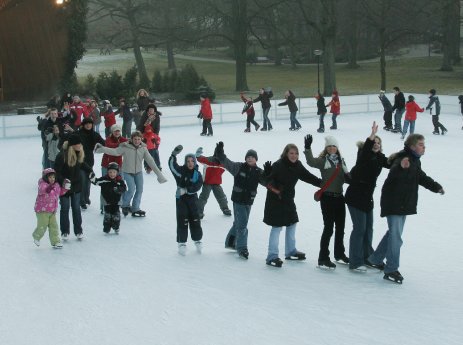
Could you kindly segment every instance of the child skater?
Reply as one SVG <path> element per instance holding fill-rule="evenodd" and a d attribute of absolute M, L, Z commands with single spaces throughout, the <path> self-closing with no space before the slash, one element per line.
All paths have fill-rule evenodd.
<path fill-rule="evenodd" d="M 437 135 L 441 134 L 444 135 L 449 131 L 439 122 L 439 118 L 441 107 L 440 102 L 435 89 L 430 89 L 429 92 L 429 102 L 427 106 L 426 105 L 426 110 L 429 110 L 431 115 L 432 115 L 432 121 L 434 128 L 433 134 Z M 441 130 L 441 133 L 438 131 Z"/>
<path fill-rule="evenodd" d="M 146 144 L 148 151 L 154 160 L 159 170 L 162 170 L 159 157 L 159 152 L 158 150 L 161 140 L 160 136 L 154 132 L 153 127 L 149 124 L 145 126 L 143 133 L 143 142 Z M 144 163 L 145 170 L 148 174 L 152 171 L 146 161 Z"/>
<path fill-rule="evenodd" d="M 65 194 L 70 188 L 70 181 L 66 179 L 61 187 L 56 180 L 56 175 L 55 170 L 51 168 L 43 169 L 42 177 L 38 182 L 38 193 L 34 209 L 36 213 L 37 221 L 37 226 L 33 233 L 34 243 L 38 246 L 40 246 L 40 240 L 44 235 L 48 227 L 49 233 L 50 242 L 53 248 L 58 249 L 62 248 L 58 226 L 56 219 L 56 212 L 58 208 L 58 200 L 60 196 Z"/>
<path fill-rule="evenodd" d="M 203 181 L 202 176 L 198 169 L 195 154 L 189 154 L 185 155 L 184 164 L 182 167 L 177 164 L 177 156 L 183 149 L 183 145 L 178 145 L 172 152 L 168 164 L 177 184 L 176 197 L 177 234 L 178 251 L 180 255 L 185 256 L 187 249 L 186 243 L 188 236 L 188 224 L 190 228 L 191 237 L 195 244 L 197 252 L 200 254 L 202 251 L 202 238 L 203 234 L 200 221 L 198 206 L 198 198 L 197 193 L 201 188 Z"/>
<path fill-rule="evenodd" d="M 408 101 L 406 104 L 406 112 L 404 124 L 401 138 L 404 139 L 407 133 L 408 128 L 410 125 L 410 134 L 414 133 L 415 126 L 415 122 L 417 117 L 417 112 L 424 112 L 424 109 L 419 107 L 415 102 L 415 100 L 414 96 L 410 95 L 408 97 Z"/>
<path fill-rule="evenodd" d="M 332 91 L 332 97 L 331 101 L 327 104 L 327 107 L 330 106 L 330 113 L 332 113 L 332 126 L 329 128 L 336 130 L 337 128 L 337 123 L 336 119 L 337 117 L 340 113 L 340 104 L 339 95 L 337 90 Z"/>
<path fill-rule="evenodd" d="M 108 234 L 112 227 L 117 235 L 119 233 L 120 221 L 120 212 L 119 205 L 122 194 L 127 190 L 126 185 L 119 173 L 119 165 L 115 162 L 110 162 L 107 168 L 107 174 L 97 179 L 94 178 L 93 183 L 101 187 L 101 192 L 104 203 L 104 209 L 103 232 Z"/>
<path fill-rule="evenodd" d="M 461 115 L 463 116 L 463 95 L 459 95 L 458 97 L 460 106 Z M 463 126 L 462 129 L 463 131 Z"/>
<path fill-rule="evenodd" d="M 47 142 L 49 166 L 54 169 L 55 159 L 59 152 L 59 148 L 58 148 L 60 140 L 60 130 L 58 125 L 54 125 L 52 131 L 52 133 L 48 133 L 46 136 L 46 140 Z"/>
<path fill-rule="evenodd" d="M 260 126 L 254 119 L 255 115 L 255 111 L 253 105 L 252 99 L 247 97 L 242 93 L 240 95 L 241 99 L 245 104 L 244 106 L 241 114 L 242 114 L 246 113 L 247 117 L 246 122 L 246 128 L 243 132 L 250 132 L 250 128 L 251 122 L 254 126 L 256 131 L 258 131 L 260 127 Z"/>

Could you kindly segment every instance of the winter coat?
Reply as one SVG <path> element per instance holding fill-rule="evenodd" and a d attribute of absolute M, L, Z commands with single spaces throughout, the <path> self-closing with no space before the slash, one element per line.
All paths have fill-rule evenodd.
<path fill-rule="evenodd" d="M 202 176 L 198 169 L 196 162 L 194 169 L 189 169 L 186 165 L 186 161 L 183 166 L 179 166 L 177 162 L 177 157 L 174 155 L 170 155 L 168 163 L 169 167 L 175 179 L 177 186 L 176 194 L 176 198 L 179 199 L 184 195 L 194 195 L 201 189 L 203 182 Z"/>
<path fill-rule="evenodd" d="M 159 183 L 167 182 L 167 180 L 162 173 L 158 168 L 148 151 L 146 146 L 143 142 L 138 146 L 133 145 L 131 141 L 126 142 L 122 143 L 116 148 L 111 148 L 100 146 L 94 151 L 97 153 L 104 153 L 115 156 L 122 156 L 124 163 L 122 167 L 122 172 L 130 174 L 135 174 L 139 173 L 143 171 L 143 160 L 145 160 L 148 165 L 156 175 Z"/>
<path fill-rule="evenodd" d="M 88 130 L 83 127 L 80 128 L 78 132 L 81 140 L 85 155 L 85 162 L 92 168 L 94 164 L 94 149 L 96 144 L 99 143 L 104 146 L 105 141 L 99 133 L 95 132 L 92 125 L 92 129 Z"/>
<path fill-rule="evenodd" d="M 337 93 L 334 93 L 334 95 L 331 100 L 327 105 L 328 106 L 330 106 L 330 113 L 332 113 L 334 115 L 339 115 L 340 113 L 340 102 L 339 97 Z"/>
<path fill-rule="evenodd" d="M 69 179 L 71 183 L 71 188 L 66 194 L 74 193 L 78 193 L 82 191 L 82 186 L 80 170 L 84 171 L 88 174 L 92 173 L 92 168 L 85 162 L 81 163 L 77 162 L 75 166 L 72 167 L 68 165 L 67 161 L 68 151 L 68 144 L 69 143 L 65 142 L 61 151 L 57 155 L 55 160 L 55 164 L 54 168 L 56 172 L 56 178 L 59 184 L 62 185 L 65 179 Z"/>
<path fill-rule="evenodd" d="M 93 121 L 95 125 L 97 125 L 101 123 L 101 118 L 100 111 L 98 107 L 94 107 L 96 108 L 90 108 L 90 112 L 89 115 L 90 117 Z"/>
<path fill-rule="evenodd" d="M 139 122 L 137 129 L 139 131 L 143 134 L 145 130 L 145 126 L 150 125 L 155 133 L 159 135 L 160 129 L 160 119 L 161 113 L 156 111 L 155 114 L 154 118 L 150 123 L 146 124 L 148 120 L 149 116 L 147 112 L 145 111 L 142 115 Z"/>
<path fill-rule="evenodd" d="M 327 113 L 327 109 L 325 105 L 325 100 L 323 96 L 319 96 L 321 97 L 317 98 L 317 115 L 322 115 Z"/>
<path fill-rule="evenodd" d="M 143 134 L 143 142 L 147 145 L 147 149 L 149 150 L 158 149 L 161 140 L 159 136 L 155 133 L 154 132 L 151 126 L 152 125 L 145 126 L 145 130 Z"/>
<path fill-rule="evenodd" d="M 35 204 L 34 209 L 35 212 L 40 212 L 55 213 L 58 208 L 58 200 L 60 196 L 64 195 L 67 191 L 63 186 L 62 188 L 58 182 L 56 182 L 52 185 L 51 185 L 41 177 L 38 182 L 38 193 Z"/>
<path fill-rule="evenodd" d="M 48 133 L 50 134 L 47 134 L 46 138 L 48 145 L 48 158 L 49 160 L 54 162 L 58 153 L 59 153 L 59 149 L 58 146 L 60 138 L 52 133 Z"/>
<path fill-rule="evenodd" d="M 415 155 L 409 148 L 405 149 L 391 156 L 388 161 L 391 166 L 390 171 L 386 179 L 382 188 L 381 203 L 381 217 L 392 215 L 411 215 L 417 213 L 418 187 L 420 185 L 436 193 L 442 189 L 442 186 L 429 177 L 422 171 L 420 158 Z M 404 157 L 408 157 L 410 162 L 410 167 L 406 169 L 401 167 L 401 162 Z"/>
<path fill-rule="evenodd" d="M 76 118 L 77 120 L 77 115 L 75 111 L 73 110 L 66 110 L 61 113 L 59 113 L 59 118 L 58 116 L 61 125 L 60 130 L 60 135 L 62 136 L 67 134 L 69 133 L 65 132 L 64 127 L 67 123 L 72 129 L 78 128 L 75 126 Z"/>
<path fill-rule="evenodd" d="M 427 106 L 426 105 L 426 110 L 430 109 L 430 114 L 433 115 L 440 115 L 441 105 L 440 107 L 440 102 L 438 96 L 434 95 L 431 95 L 429 98 L 429 102 Z M 433 106 L 434 104 L 434 108 Z"/>
<path fill-rule="evenodd" d="M 398 93 L 398 94 L 394 96 L 394 104 L 392 108 L 392 111 L 397 110 L 395 109 L 402 110 L 405 108 L 405 98 L 403 93 L 401 92 Z"/>
<path fill-rule="evenodd" d="M 298 111 L 298 108 L 295 101 L 296 99 L 295 95 L 290 91 L 288 96 L 285 102 L 279 103 L 278 106 L 281 106 L 288 105 L 289 110 L 290 112 L 294 112 Z"/>
<path fill-rule="evenodd" d="M 213 156 L 209 157 L 199 156 L 196 160 L 204 165 L 203 175 L 204 173 L 204 184 L 213 185 L 222 185 L 222 175 L 225 170 L 224 166 L 217 161 Z"/>
<path fill-rule="evenodd" d="M 262 169 L 256 166 L 252 167 L 245 162 L 244 163 L 234 162 L 230 160 L 224 155 L 223 157 L 219 157 L 220 163 L 224 165 L 224 168 L 230 172 L 234 177 L 234 182 L 231 199 L 235 203 L 243 205 L 252 205 L 257 194 L 257 187 L 259 183 L 265 186 L 266 184 L 266 179 Z"/>
<path fill-rule="evenodd" d="M 128 139 L 124 137 L 120 136 L 117 138 L 111 134 L 111 135 L 106 138 L 104 146 L 108 147 L 109 148 L 117 148 L 121 143 L 129 141 L 128 140 Z M 109 164 L 109 163 L 113 162 L 117 163 L 121 168 L 123 163 L 122 158 L 122 156 L 115 156 L 109 155 L 105 153 L 102 158 L 101 166 L 105 168 L 107 168 Z"/>
<path fill-rule="evenodd" d="M 365 143 L 359 143 L 358 145 L 359 149 L 357 155 L 357 160 L 355 166 L 352 168 L 350 173 L 351 177 L 350 184 L 347 189 L 345 195 L 345 201 L 347 205 L 354 207 L 364 212 L 368 212 L 372 210 L 374 206 L 373 197 L 377 179 L 383 168 L 389 168 L 388 160 L 382 152 L 373 152 L 372 149 L 375 141 L 367 138 Z"/>
<path fill-rule="evenodd" d="M 406 103 L 406 109 L 405 120 L 411 121 L 415 121 L 417 118 L 417 112 L 422 112 L 425 110 L 424 109 L 419 107 L 414 101 L 410 101 Z"/>
<path fill-rule="evenodd" d="M 87 110 L 85 104 L 81 102 L 77 102 L 79 103 L 73 103 L 70 105 L 70 109 L 75 111 L 75 112 L 77 116 L 75 120 L 74 124 L 76 127 L 80 126 L 82 119 L 82 117 L 86 117 L 87 115 Z"/>
<path fill-rule="evenodd" d="M 313 156 L 312 149 L 306 149 L 304 152 L 306 159 L 308 165 L 312 167 L 317 168 L 320 170 L 322 177 L 322 185 L 326 183 L 334 173 L 336 169 L 336 165 L 329 160 L 328 156 L 315 158 Z M 343 190 L 343 185 L 345 182 L 345 174 L 349 174 L 343 158 L 339 156 L 339 158 L 342 163 L 342 168 L 338 173 L 336 177 L 330 185 L 325 191 L 339 194 L 342 194 Z"/>
<path fill-rule="evenodd" d="M 271 91 L 266 91 L 262 94 L 259 94 L 259 96 L 251 102 L 255 103 L 260 101 L 263 109 L 267 109 L 271 107 L 270 97 L 271 99 L 273 96 L 273 92 Z"/>
<path fill-rule="evenodd" d="M 295 186 L 299 179 L 320 188 L 321 179 L 310 173 L 302 164 L 299 160 L 293 163 L 286 158 L 281 158 L 272 165 L 272 171 L 268 179 L 268 182 L 272 188 L 268 188 L 265 204 L 264 217 L 264 222 L 268 225 L 278 227 L 291 225 L 299 221 L 294 200 L 295 194 Z"/>
<path fill-rule="evenodd" d="M 201 114 L 203 119 L 207 120 L 212 119 L 213 116 L 211 107 L 210 102 L 211 101 L 207 98 L 201 101 L 200 115 Z"/>
<path fill-rule="evenodd" d="M 251 101 L 244 101 L 245 105 L 244 106 L 241 114 L 242 114 L 246 113 L 248 117 L 249 116 L 255 116 L 255 111 L 253 106 L 253 102 Z"/>
<path fill-rule="evenodd" d="M 144 112 L 149 104 L 151 103 L 148 97 L 144 96 L 140 96 L 137 100 L 137 103 L 138 109 L 140 112 Z"/>
<path fill-rule="evenodd" d="M 107 205 L 117 205 L 119 202 L 123 193 L 125 192 L 127 188 L 125 182 L 120 175 L 117 175 L 116 178 L 112 179 L 107 175 L 105 175 L 95 180 L 94 184 L 101 187 L 101 193 L 104 200 Z"/>
<path fill-rule="evenodd" d="M 391 104 L 389 100 L 386 95 L 383 94 L 378 96 L 382 104 L 384 111 L 393 111 L 392 105 Z"/>
<path fill-rule="evenodd" d="M 115 115 L 121 114 L 119 115 L 123 118 L 123 122 L 131 122 L 133 119 L 133 115 L 131 110 L 129 106 L 128 105 L 124 105 L 123 107 L 118 109 L 115 113 Z"/>
<path fill-rule="evenodd" d="M 103 111 L 100 115 L 104 118 L 104 122 L 105 128 L 109 128 L 113 125 L 116 124 L 116 120 L 115 115 L 111 107 L 107 108 L 109 109 Z"/>

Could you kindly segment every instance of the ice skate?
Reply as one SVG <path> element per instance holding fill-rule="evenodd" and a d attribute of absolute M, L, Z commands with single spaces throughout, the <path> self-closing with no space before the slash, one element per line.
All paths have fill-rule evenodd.
<path fill-rule="evenodd" d="M 349 258 L 345 255 L 342 256 L 337 258 L 335 258 L 335 261 L 340 264 L 345 264 L 345 265 L 349 264 Z"/>
<path fill-rule="evenodd" d="M 395 272 L 385 273 L 383 279 L 391 281 L 395 283 L 402 284 L 403 279 L 404 279 L 402 275 L 401 275 L 399 271 L 393 271 Z"/>
<path fill-rule="evenodd" d="M 318 266 L 316 267 L 323 269 L 333 269 L 333 271 L 336 267 L 336 265 L 328 259 L 324 260 L 319 260 L 318 262 Z"/>
<path fill-rule="evenodd" d="M 195 241 L 196 250 L 198 254 L 201 254 L 202 252 L 203 245 L 201 241 Z"/>
<path fill-rule="evenodd" d="M 244 259 L 248 259 L 249 255 L 249 253 L 248 249 L 244 248 L 246 249 L 243 249 L 238 253 L 239 257 Z"/>
<path fill-rule="evenodd" d="M 187 248 L 186 243 L 178 243 L 178 253 L 183 256 L 185 256 L 187 251 Z"/>
<path fill-rule="evenodd" d="M 57 243 L 51 247 L 55 248 L 53 249 L 62 249 L 63 245 L 61 242 L 59 242 Z"/>
<path fill-rule="evenodd" d="M 298 251 L 297 250 L 294 254 L 285 257 L 285 260 L 306 260 L 306 254 L 302 252 Z"/>
<path fill-rule="evenodd" d="M 276 267 L 280 268 L 281 266 L 282 268 L 283 262 L 280 258 L 276 258 L 271 260 L 266 261 L 266 264 L 270 266 Z"/>

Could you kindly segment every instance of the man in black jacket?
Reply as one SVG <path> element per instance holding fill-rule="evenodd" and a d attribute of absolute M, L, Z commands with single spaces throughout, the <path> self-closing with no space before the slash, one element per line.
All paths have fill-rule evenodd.
<path fill-rule="evenodd" d="M 402 116 L 405 110 L 405 99 L 404 94 L 399 90 L 401 89 L 397 86 L 393 88 L 395 96 L 394 99 L 394 104 L 392 108 L 393 113 L 395 110 L 394 119 L 394 128 L 391 132 L 398 133 L 402 133 L 402 126 L 401 124 Z"/>
<path fill-rule="evenodd" d="M 273 96 L 273 93 L 270 87 L 267 91 L 263 88 L 262 87 L 259 91 L 259 96 L 251 102 L 255 103 L 260 101 L 262 106 L 263 116 L 263 128 L 261 128 L 261 131 L 269 131 L 273 129 L 272 125 L 268 116 L 271 106 L 270 98 L 274 97 Z"/>
<path fill-rule="evenodd" d="M 392 155 L 389 159 L 391 166 L 389 174 L 382 188 L 381 203 L 381 217 L 386 217 L 389 229 L 383 237 L 374 253 L 369 257 L 368 261 L 373 264 L 380 266 L 385 257 L 387 261 L 384 270 L 384 279 L 402 283 L 403 278 L 398 270 L 400 257 L 400 248 L 402 244 L 402 233 L 407 215 L 417 214 L 418 188 L 420 185 L 436 193 L 445 194 L 441 185 L 425 174 L 421 167 L 420 157 L 425 153 L 424 137 L 419 134 L 412 134 L 406 139 L 404 150 Z"/>

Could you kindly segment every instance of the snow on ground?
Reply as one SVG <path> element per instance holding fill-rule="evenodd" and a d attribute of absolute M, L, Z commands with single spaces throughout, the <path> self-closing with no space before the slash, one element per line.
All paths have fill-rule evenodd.
<path fill-rule="evenodd" d="M 92 185 L 92 205 L 83 214 L 84 241 L 80 242 L 73 238 L 66 242 L 62 250 L 52 250 L 46 234 L 39 249 L 33 244 L 31 235 L 37 221 L 33 211 L 37 180 L 40 176 L 41 147 L 39 138 L 2 140 L 0 150 L 5 166 L 0 171 L 2 186 L 0 232 L 3 240 L 0 244 L 1 307 L 0 320 L 0 344 L 67 344 L 110 345 L 177 344 L 205 345 L 240 344 L 459 344 L 463 341 L 461 285 L 463 218 L 460 213 L 462 189 L 460 169 L 462 165 L 458 149 L 462 144 L 461 118 L 457 116 L 442 116 L 442 121 L 449 129 L 448 136 L 433 136 L 430 115 L 419 115 L 416 131 L 426 135 L 427 152 L 422 161 L 423 169 L 443 185 L 446 191 L 444 197 L 420 188 L 418 215 L 407 217 L 400 270 L 405 278 L 402 286 L 385 281 L 377 270 L 358 275 L 339 265 L 335 271 L 325 271 L 315 268 L 323 222 L 319 205 L 313 201 L 314 188 L 301 182 L 297 185 L 296 198 L 300 220 L 297 230 L 297 247 L 308 255 L 306 262 L 285 262 L 281 270 L 265 265 L 269 227 L 262 222 L 266 190 L 260 187 L 249 221 L 249 261 L 243 261 L 222 246 L 233 219 L 222 215 L 212 194 L 205 209 L 203 255 L 196 254 L 191 243 L 186 257 L 179 256 L 176 251 L 175 184 L 167 166 L 167 159 L 175 145 L 182 144 L 185 148 L 180 157 L 202 145 L 206 154 L 212 154 L 216 142 L 224 140 L 226 153 L 232 160 L 242 161 L 248 148 L 257 149 L 260 166 L 267 160 L 276 161 L 287 143 L 293 142 L 303 149 L 303 136 L 310 132 L 314 134 L 314 152 L 322 151 L 325 134 L 335 134 L 349 168 L 355 163 L 356 141 L 366 139 L 374 119 L 382 125 L 382 112 L 372 114 L 339 116 L 339 131 L 324 134 L 315 133 L 317 118 L 302 120 L 303 131 L 288 132 L 289 121 L 276 121 L 272 132 L 243 133 L 244 123 L 214 126 L 214 137 L 200 137 L 198 125 L 162 129 L 161 159 L 168 182 L 160 186 L 152 175 L 146 175 L 142 206 L 148 213 L 145 219 L 126 218 L 122 220 L 120 236 L 102 234 L 102 219 L 98 207 L 98 189 Z M 380 130 L 386 155 L 401 149 L 402 142 L 397 135 Z M 375 246 L 387 229 L 377 207 L 375 211 Z M 229 173 L 224 176 L 224 189 L 230 197 L 233 180 Z M 381 187 L 387 172 L 379 177 L 375 198 L 378 206 Z M 351 222 L 347 211 L 345 243 L 348 248 Z M 284 251 L 284 238 L 282 234 L 279 248 Z"/>

